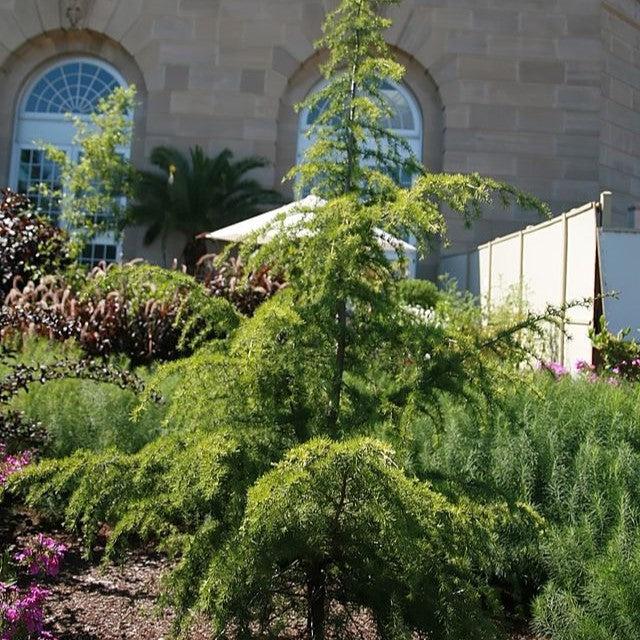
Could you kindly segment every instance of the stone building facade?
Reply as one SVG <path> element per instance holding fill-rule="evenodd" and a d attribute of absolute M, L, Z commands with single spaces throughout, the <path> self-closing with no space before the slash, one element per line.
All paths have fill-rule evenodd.
<path fill-rule="evenodd" d="M 407 71 L 404 85 L 420 114 L 422 159 L 431 170 L 453 172 L 476 171 L 511 182 L 549 202 L 556 213 L 595 198 L 602 189 L 615 191 L 615 224 L 625 224 L 628 209 L 640 200 L 640 2 L 636 0 L 407 0 L 388 11 L 395 22 L 387 37 Z M 335 0 L 0 0 L 0 183 L 15 179 L 17 124 L 26 92 L 41 71 L 62 60 L 78 58 L 101 60 L 140 90 L 132 158 L 142 167 L 154 145 L 169 144 L 184 149 L 200 143 L 211 155 L 228 146 L 239 155 L 258 154 L 273 162 L 260 176 L 265 183 L 280 187 L 281 177 L 296 160 L 301 123 L 292 106 L 317 86 L 321 57 L 313 48 L 326 11 L 335 5 Z M 520 213 L 494 210 L 467 231 L 458 219 L 450 219 L 451 250 L 460 250 L 528 224 L 532 219 Z M 155 255 L 142 245 L 140 234 L 135 229 L 126 234 L 126 255 Z"/>

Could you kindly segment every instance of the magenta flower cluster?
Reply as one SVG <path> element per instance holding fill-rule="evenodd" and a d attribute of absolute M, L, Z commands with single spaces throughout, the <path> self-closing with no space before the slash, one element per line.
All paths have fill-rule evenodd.
<path fill-rule="evenodd" d="M 61 543 L 39 533 L 33 544 L 15 555 L 14 558 L 18 565 L 26 569 L 29 575 L 34 576 L 41 574 L 49 576 L 55 576 L 59 573 L 60 564 L 68 547 Z"/>
<path fill-rule="evenodd" d="M 559 362 L 547 362 L 541 361 L 539 364 L 539 368 L 550 373 L 558 380 L 568 375 L 569 371 Z"/>
<path fill-rule="evenodd" d="M 67 546 L 39 533 L 31 545 L 12 557 L 18 569 L 24 569 L 31 578 L 31 583 L 24 587 L 22 582 L 0 582 L 0 640 L 55 640 L 51 634 L 44 629 L 44 605 L 49 592 L 36 583 L 40 577 L 57 575 Z M 31 462 L 33 456 L 28 452 L 8 456 L 6 446 L 0 442 L 0 490 L 11 475 L 21 470 Z"/>
<path fill-rule="evenodd" d="M 6 446 L 0 442 L 0 488 L 5 484 L 10 476 L 26 467 L 31 462 L 32 458 L 31 453 L 27 451 L 14 455 L 8 455 L 6 452 Z"/>
<path fill-rule="evenodd" d="M 13 585 L 8 585 L 0 582 L 0 640 L 34 639 L 43 640 L 54 640 L 52 635 L 44 629 L 44 614 L 43 607 L 48 591 L 34 584 L 24 591 Z"/>
<path fill-rule="evenodd" d="M 575 366 L 575 370 L 578 375 L 589 382 L 594 383 L 599 382 L 608 384 L 612 386 L 618 386 L 625 380 L 640 380 L 640 357 L 629 361 L 623 361 L 613 367 L 608 367 L 600 369 L 594 365 L 584 361 L 578 361 Z M 538 366 L 539 370 L 546 371 L 550 373 L 558 381 L 572 373 L 560 363 L 554 362 L 539 361 Z"/>

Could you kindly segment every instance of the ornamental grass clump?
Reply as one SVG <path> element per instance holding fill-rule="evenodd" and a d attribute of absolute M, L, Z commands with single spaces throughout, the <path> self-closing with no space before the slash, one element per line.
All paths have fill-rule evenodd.
<path fill-rule="evenodd" d="M 88 355 L 103 357 L 119 353 L 128 357 L 133 365 L 148 364 L 157 360 L 171 360 L 191 353 L 205 342 L 226 337 L 237 327 L 240 317 L 227 300 L 212 297 L 203 286 L 188 275 L 145 264 L 129 264 L 93 270 L 79 291 L 61 277 L 44 278 L 39 284 L 31 283 L 22 290 L 13 289 L 8 295 L 0 312 L 0 337 L 6 338 L 16 334 L 40 336 L 62 342 L 73 338 Z"/>
<path fill-rule="evenodd" d="M 198 261 L 196 268 L 196 278 L 203 283 L 212 296 L 219 297 L 229 300 L 238 311 L 246 316 L 252 316 L 261 304 L 286 287 L 286 283 L 282 277 L 273 273 L 273 269 L 267 266 L 263 266 L 256 271 L 248 272 L 242 260 L 238 257 L 231 256 L 226 260 L 220 262 L 215 254 L 207 254 Z"/>
<path fill-rule="evenodd" d="M 109 362 L 84 357 L 77 347 L 47 343 L 39 339 L 23 342 L 20 352 L 4 348 L 0 350 L 0 434 L 8 453 L 16 454 L 26 450 L 46 456 L 61 456 L 68 455 L 79 449 L 98 451 L 112 447 L 131 452 L 138 450 L 160 433 L 163 411 L 159 396 L 151 393 L 145 411 L 139 411 L 135 421 L 131 416 L 138 403 L 138 396 L 144 389 L 145 370 L 134 371 L 113 360 Z M 170 390 L 170 386 L 163 385 L 162 392 Z"/>

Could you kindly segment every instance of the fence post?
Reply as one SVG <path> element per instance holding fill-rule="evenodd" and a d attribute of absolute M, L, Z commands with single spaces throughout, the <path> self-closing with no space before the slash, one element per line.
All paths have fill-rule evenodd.
<path fill-rule="evenodd" d="M 562 277 L 561 302 L 561 306 L 563 307 L 561 324 L 560 361 L 564 367 L 568 365 L 565 360 L 566 350 L 566 344 L 567 338 L 566 334 L 567 314 L 565 307 L 567 303 L 568 269 L 568 248 L 569 244 L 568 229 L 568 218 L 566 213 L 562 215 L 563 237 Z"/>
<path fill-rule="evenodd" d="M 611 191 L 606 191 L 601 193 L 600 198 L 600 208 L 602 219 L 602 227 L 606 229 L 607 228 L 611 228 L 613 225 L 613 205 L 612 201 L 613 199 L 613 195 Z"/>
<path fill-rule="evenodd" d="M 525 292 L 524 279 L 524 238 L 525 234 L 523 229 L 519 233 L 519 239 L 520 243 L 519 252 L 520 256 L 519 257 L 519 296 L 518 307 L 521 315 L 524 311 L 524 296 Z"/>
<path fill-rule="evenodd" d="M 490 315 L 492 307 L 492 295 L 493 273 L 493 241 L 489 241 L 489 256 L 488 279 L 488 286 L 487 309 L 487 314 Z"/>

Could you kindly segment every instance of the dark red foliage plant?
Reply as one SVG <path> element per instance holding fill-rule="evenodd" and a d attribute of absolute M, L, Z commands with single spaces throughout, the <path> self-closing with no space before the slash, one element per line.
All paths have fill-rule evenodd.
<path fill-rule="evenodd" d="M 47 274 L 59 272 L 72 263 L 67 234 L 34 211 L 31 202 L 27 197 L 16 193 L 9 189 L 0 189 L 0 302 L 13 287 L 20 288 L 30 280 L 37 281 Z"/>

